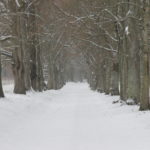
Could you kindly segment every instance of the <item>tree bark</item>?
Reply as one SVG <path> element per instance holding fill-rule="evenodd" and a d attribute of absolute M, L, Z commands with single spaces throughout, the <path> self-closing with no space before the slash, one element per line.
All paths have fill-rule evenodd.
<path fill-rule="evenodd" d="M 24 23 L 23 19 L 24 19 L 20 12 L 24 11 L 24 6 L 21 6 L 21 8 L 18 8 L 18 6 L 16 6 L 16 3 L 12 1 L 10 1 L 10 7 L 11 13 L 13 13 L 14 14 L 12 18 L 13 22 L 12 27 L 12 33 L 14 38 L 13 39 L 13 43 L 16 47 L 13 51 L 13 62 L 12 66 L 14 77 L 14 82 L 15 84 L 14 89 L 14 93 L 19 94 L 25 94 L 26 92 L 24 78 L 24 61 L 22 45 L 22 36 L 23 36 L 21 31 L 23 30 L 22 28 Z"/>
<path fill-rule="evenodd" d="M 0 55 L 0 97 L 4 97 L 4 94 L 2 86 L 2 80 L 1 73 L 2 69 L 1 62 L 1 53 Z"/>
<path fill-rule="evenodd" d="M 141 84 L 140 91 L 140 110 L 145 110 L 150 109 L 149 92 L 149 61 L 149 52 L 150 48 L 149 44 L 150 30 L 150 1 L 148 0 L 149 1 L 144 1 L 143 4 L 143 22 L 144 28 L 142 34 L 143 37 L 142 40 L 143 43 L 142 44 L 141 50 L 140 71 L 141 72 L 140 77 Z"/>

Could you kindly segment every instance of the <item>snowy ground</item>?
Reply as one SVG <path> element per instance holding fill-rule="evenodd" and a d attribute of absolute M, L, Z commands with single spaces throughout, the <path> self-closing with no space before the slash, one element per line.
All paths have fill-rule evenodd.
<path fill-rule="evenodd" d="M 15 95 L 10 92 L 11 86 L 5 86 L 6 98 L 0 100 L 0 149 L 3 150 L 149 150 L 150 146 L 150 112 L 139 112 L 137 106 L 129 106 L 118 104 L 112 104 L 112 101 L 118 99 L 118 97 L 114 97 L 108 96 L 91 91 L 86 83 L 68 83 L 63 89 L 56 91 L 47 91 L 43 93 L 28 92 L 27 96 Z"/>

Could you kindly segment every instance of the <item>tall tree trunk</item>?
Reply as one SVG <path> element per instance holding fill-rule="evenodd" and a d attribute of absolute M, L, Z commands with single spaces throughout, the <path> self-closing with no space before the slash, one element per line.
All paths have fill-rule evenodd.
<path fill-rule="evenodd" d="M 29 32 L 28 30 L 30 39 L 29 41 L 30 41 L 30 72 L 31 84 L 32 88 L 36 91 L 42 91 L 45 87 L 43 75 L 43 71 L 41 59 L 41 48 L 39 42 L 39 38 L 37 34 L 39 30 L 38 31 L 37 19 L 37 15 L 36 17 L 37 11 L 37 9 L 35 5 L 33 3 L 31 7 L 30 5 L 30 9 L 29 11 L 31 15 L 29 17 Z"/>
<path fill-rule="evenodd" d="M 19 94 L 25 94 L 26 92 L 24 78 L 24 61 L 22 45 L 22 35 L 23 37 L 21 30 L 22 32 L 23 28 L 22 30 L 24 22 L 23 19 L 24 19 L 21 13 L 18 12 L 24 12 L 24 7 L 18 8 L 18 7 L 14 1 L 10 1 L 10 7 L 11 13 L 15 14 L 12 18 L 13 22 L 12 27 L 12 32 L 14 39 L 13 43 L 16 47 L 13 51 L 13 63 L 12 67 L 14 76 L 14 81 L 15 85 L 14 89 L 14 93 Z"/>
<path fill-rule="evenodd" d="M 128 75 L 127 82 L 127 98 L 129 99 L 133 99 L 135 103 L 138 103 L 140 99 L 139 95 L 140 91 L 140 74 L 139 76 L 140 68 L 140 63 L 139 54 L 140 48 L 139 35 L 140 29 L 139 31 L 138 21 L 133 18 L 132 17 L 132 16 L 136 16 L 139 17 L 139 8 L 131 4 L 129 4 L 128 12 L 129 10 L 133 12 L 130 17 L 130 14 L 128 14 L 128 18 L 125 22 L 125 37 L 126 41 L 127 61 L 128 68 L 127 77 Z M 133 0 L 130 2 L 137 4 L 137 0 Z"/>
<path fill-rule="evenodd" d="M 31 18 L 31 15 L 25 14 L 24 15 L 24 26 L 25 30 L 23 39 L 24 45 L 24 60 L 25 76 L 25 87 L 28 92 L 31 88 L 31 80 L 30 76 L 31 72 L 31 54 L 32 42 L 30 40 L 31 33 L 32 33 L 30 29 L 31 29 L 32 23 L 33 20 L 29 18 Z M 28 9 L 28 7 L 30 4 L 30 0 L 28 0 L 26 3 L 26 9 L 25 13 L 29 13 L 29 14 L 33 12 L 30 12 L 30 6 Z"/>
<path fill-rule="evenodd" d="M 1 62 L 1 54 L 0 56 L 0 97 L 4 97 L 4 94 L 2 86 L 2 80 L 1 73 L 2 69 Z"/>
<path fill-rule="evenodd" d="M 143 43 L 141 49 L 141 54 L 140 73 L 141 71 L 140 78 L 141 83 L 140 92 L 140 110 L 143 110 L 150 109 L 149 92 L 149 60 L 150 62 L 149 57 L 149 52 L 150 48 L 149 45 L 150 29 L 150 1 L 148 0 L 147 2 L 146 0 L 143 2 L 144 7 L 143 18 L 144 18 L 143 23 L 144 27 L 143 34 L 143 39 L 142 37 Z"/>
<path fill-rule="evenodd" d="M 119 95 L 119 69 L 118 62 L 113 62 L 112 68 L 111 79 L 111 95 Z"/>

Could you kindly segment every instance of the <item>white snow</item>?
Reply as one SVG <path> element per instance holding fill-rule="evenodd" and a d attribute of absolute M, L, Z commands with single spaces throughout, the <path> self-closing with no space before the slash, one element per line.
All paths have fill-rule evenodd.
<path fill-rule="evenodd" d="M 125 31 L 126 35 L 129 35 L 130 34 L 129 29 L 128 25 L 127 27 L 126 25 Z"/>
<path fill-rule="evenodd" d="M 20 7 L 21 7 L 20 4 L 18 0 L 15 0 L 17 6 Z"/>
<path fill-rule="evenodd" d="M 126 103 L 130 105 L 135 105 L 135 101 L 132 99 L 128 99 L 127 98 Z"/>
<path fill-rule="evenodd" d="M 8 35 L 4 36 L 0 36 L 0 41 L 3 41 L 7 39 L 12 38 L 12 36 L 11 35 Z"/>
<path fill-rule="evenodd" d="M 10 92 L 12 86 L 9 85 L 5 86 L 6 98 L 4 99 L 0 99 L 0 149 L 3 150 L 149 150 L 150 144 L 150 112 L 139 112 L 137 106 L 133 106 L 121 105 L 120 103 L 112 104 L 113 100 L 118 100 L 118 97 L 107 96 L 90 90 L 87 83 L 68 83 L 63 89 L 56 91 L 52 90 L 41 93 L 29 92 L 27 96 L 15 95 Z"/>

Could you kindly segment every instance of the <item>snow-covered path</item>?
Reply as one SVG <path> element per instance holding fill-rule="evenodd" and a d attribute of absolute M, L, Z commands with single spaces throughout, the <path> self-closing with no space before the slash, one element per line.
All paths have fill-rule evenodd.
<path fill-rule="evenodd" d="M 3 150 L 149 150 L 150 144 L 150 112 L 138 112 L 138 106 L 129 106 L 118 104 L 112 104 L 112 101 L 118 99 L 118 97 L 114 97 L 108 96 L 91 91 L 86 83 L 68 83 L 63 89 L 56 91 L 53 90 L 42 93 L 37 93 L 31 92 L 26 95 L 28 96 L 15 95 L 11 93 L 9 86 L 4 87 L 7 93 L 5 99 L 0 101 L 0 149 Z"/>

